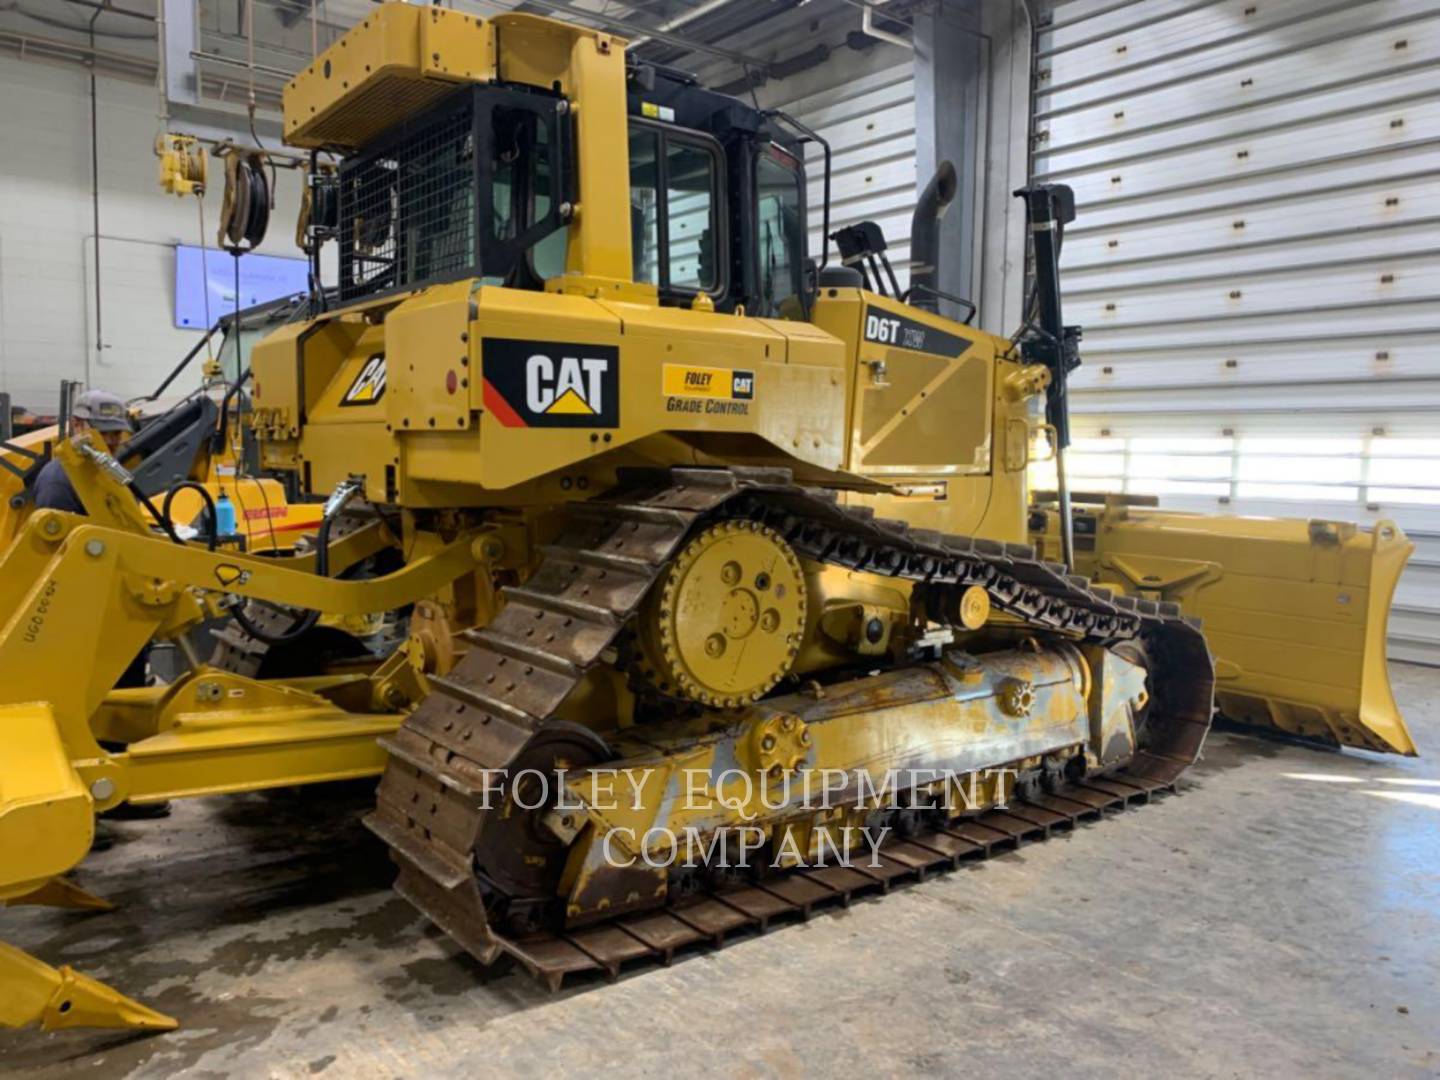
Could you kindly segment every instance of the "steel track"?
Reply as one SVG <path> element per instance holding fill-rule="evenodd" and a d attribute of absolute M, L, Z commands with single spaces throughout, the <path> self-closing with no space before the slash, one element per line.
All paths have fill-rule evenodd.
<path fill-rule="evenodd" d="M 1115 596 L 1040 560 L 1025 546 L 920 531 L 798 487 L 780 470 L 673 469 L 667 484 L 614 499 L 577 503 L 535 574 L 521 586 L 506 588 L 506 607 L 487 628 L 466 633 L 468 652 L 448 675 L 431 678 L 434 691 L 393 736 L 381 740 L 391 755 L 367 826 L 388 845 L 399 870 L 395 888 L 483 964 L 508 954 L 553 989 L 569 974 L 597 970 L 613 978 L 625 963 L 655 960 L 668 963 L 677 950 L 792 917 L 980 857 L 1172 788 L 1197 755 L 1208 728 L 1213 698 L 1213 666 L 1198 627 L 1174 606 Z M 1107 646 L 1139 639 L 1152 659 L 1152 694 L 1144 747 L 1122 769 L 1065 790 L 882 845 L 879 866 L 794 870 L 762 881 L 576 931 L 515 935 L 490 924 L 473 854 L 500 820 L 481 808 L 489 775 L 514 763 L 591 668 L 614 660 L 614 642 L 668 562 L 698 525 L 729 517 L 761 521 L 777 529 L 800 555 L 839 566 L 906 579 L 935 592 L 981 585 L 995 607 L 1046 631 Z"/>

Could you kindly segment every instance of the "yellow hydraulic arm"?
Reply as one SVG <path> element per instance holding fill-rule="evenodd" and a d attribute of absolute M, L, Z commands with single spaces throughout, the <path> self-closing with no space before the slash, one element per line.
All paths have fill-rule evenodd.
<path fill-rule="evenodd" d="M 392 731 L 426 689 L 415 649 L 403 648 L 369 672 L 273 681 L 252 680 L 198 663 L 169 686 L 113 691 L 118 676 L 147 642 L 156 637 L 180 640 L 200 619 L 218 614 L 225 593 L 352 616 L 394 609 L 439 592 L 484 564 L 483 530 L 471 531 L 386 577 L 352 582 L 319 577 L 307 558 L 275 559 L 181 543 L 156 534 L 98 448 L 68 441 L 55 447 L 90 516 L 41 509 L 31 515 L 0 565 L 0 902 L 96 908 L 107 906 L 60 878 L 82 860 L 92 843 L 94 812 L 119 804 L 375 775 L 386 760 L 377 738 Z M 68 968 L 56 969 L 11 947 L 0 945 L 0 1025 L 173 1027 L 175 1022 Z M 355 532 L 330 547 L 332 566 L 345 567 L 382 545 L 378 524 Z M 120 752 L 102 748 L 102 737 L 126 744 Z"/>

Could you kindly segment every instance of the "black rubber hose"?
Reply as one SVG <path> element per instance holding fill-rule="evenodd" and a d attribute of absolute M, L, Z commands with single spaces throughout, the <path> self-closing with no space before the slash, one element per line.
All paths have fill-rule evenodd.
<path fill-rule="evenodd" d="M 161 526 L 171 540 L 175 543 L 183 546 L 185 542 L 177 533 L 168 518 L 155 506 L 153 502 L 133 480 L 126 485 L 135 497 Z"/>
<path fill-rule="evenodd" d="M 189 488 L 197 490 L 205 502 L 210 524 L 207 549 L 214 552 L 218 544 L 218 518 L 213 497 L 204 486 L 194 481 L 184 481 L 169 489 L 160 509 L 132 482 L 130 490 L 161 525 L 175 543 L 183 545 L 185 541 L 176 532 L 170 515 L 174 496 L 180 491 Z M 295 640 L 315 626 L 320 616 L 320 611 L 310 610 L 286 631 L 275 635 L 261 629 L 246 616 L 241 608 L 235 608 L 232 613 L 237 622 L 247 634 L 269 644 L 283 644 Z M 327 517 L 322 520 L 317 536 L 316 571 L 322 576 L 328 577 L 328 549 L 331 518 Z"/>
<path fill-rule="evenodd" d="M 181 490 L 191 488 L 199 492 L 205 502 L 210 524 L 206 550 L 215 551 L 218 544 L 218 518 L 213 497 L 204 486 L 194 481 L 184 481 L 170 488 L 158 510 L 151 499 L 132 481 L 128 486 L 131 492 L 160 524 L 172 541 L 183 546 L 185 542 L 176 531 L 170 516 L 174 496 Z M 310 610 L 287 630 L 279 634 L 272 634 L 259 628 L 245 616 L 241 608 L 236 608 L 232 613 L 237 622 L 247 634 L 269 644 L 283 644 L 295 640 L 315 626 L 320 616 L 320 611 Z M 317 536 L 316 571 L 322 576 L 328 577 L 328 547 L 331 518 L 327 517 L 322 520 Z"/>
<path fill-rule="evenodd" d="M 184 489 L 196 490 L 205 502 L 209 525 L 207 541 L 207 550 L 214 552 L 218 545 L 218 515 L 214 499 L 203 485 L 194 481 L 182 481 L 168 490 L 162 503 L 161 513 L 157 516 L 167 533 L 181 543 L 174 528 L 171 512 L 174 496 Z M 154 513 L 153 505 L 145 498 L 146 506 Z"/>
<path fill-rule="evenodd" d="M 296 640 L 315 626 L 320 616 L 319 610 L 309 610 L 287 630 L 277 634 L 273 634 L 258 627 L 238 607 L 233 610 L 234 618 L 244 631 L 251 636 L 270 645 L 283 644 Z M 323 517 L 317 535 L 316 572 L 323 577 L 329 577 L 328 553 L 330 529 L 332 517 Z"/>
<path fill-rule="evenodd" d="M 241 173 L 250 190 L 247 205 L 247 219 L 243 226 L 243 238 L 251 252 L 262 243 L 268 227 L 270 187 L 261 164 L 251 157 L 241 159 Z"/>

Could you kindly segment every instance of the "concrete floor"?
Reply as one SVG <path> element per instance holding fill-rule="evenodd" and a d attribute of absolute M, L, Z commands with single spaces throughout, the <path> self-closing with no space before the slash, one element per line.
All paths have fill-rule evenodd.
<path fill-rule="evenodd" d="M 0 1035 L 0 1074 L 16 1077 L 206 1075 L 575 1075 L 617 1065 L 637 1075 L 937 1074 L 1402 1077 L 1440 1076 L 1440 671 L 1394 664 L 1395 688 L 1424 755 L 1419 761 L 1330 753 L 1232 733 L 1215 733 L 1183 793 L 953 874 L 676 964 L 549 995 L 519 973 L 485 973 L 389 892 L 387 859 L 357 821 L 370 785 L 219 799 L 179 806 L 169 822 L 107 824 L 115 845 L 86 861 L 79 880 L 119 904 L 117 912 L 87 916 L 24 908 L 3 914 L 5 937 L 55 963 L 69 962 L 184 1020 L 181 1031 L 156 1037 L 94 1032 Z"/>

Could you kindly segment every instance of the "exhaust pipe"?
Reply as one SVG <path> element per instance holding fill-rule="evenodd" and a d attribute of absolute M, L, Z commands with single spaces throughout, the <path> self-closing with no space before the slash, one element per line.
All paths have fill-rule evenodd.
<path fill-rule="evenodd" d="M 912 217 L 910 258 L 912 262 L 910 276 L 912 294 L 908 302 L 915 308 L 938 313 L 938 271 L 940 223 L 946 210 L 956 195 L 958 180 L 953 163 L 947 160 L 941 163 L 920 196 Z"/>

